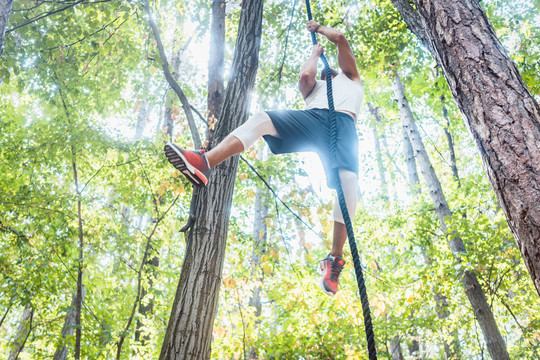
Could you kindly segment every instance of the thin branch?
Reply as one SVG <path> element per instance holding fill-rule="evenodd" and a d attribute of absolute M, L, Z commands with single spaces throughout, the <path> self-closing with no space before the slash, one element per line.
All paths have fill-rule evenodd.
<path fill-rule="evenodd" d="M 290 31 L 294 17 L 295 10 L 296 6 L 296 0 L 294 0 L 293 6 L 287 31 L 286 39 L 285 40 L 285 44 L 284 48 L 282 61 L 278 72 L 279 79 L 278 80 L 278 93 L 281 86 L 282 77 L 282 73 L 284 65 L 287 55 L 287 50 L 290 32 Z"/>
<path fill-rule="evenodd" d="M 5 312 L 3 316 L 0 321 L 0 327 L 1 327 L 10 310 L 13 305 L 14 304 L 10 302 L 10 303 Z"/>
<path fill-rule="evenodd" d="M 29 20 L 6 31 L 6 35 L 7 34 L 17 29 L 25 26 L 40 20 L 44 18 L 63 11 L 72 7 L 76 6 L 76 5 L 84 3 L 87 0 L 79 0 L 74 3 L 59 9 L 47 12 L 34 18 Z M 109 1 L 111 0 L 106 0 L 104 1 L 98 1 L 101 2 Z"/>
<path fill-rule="evenodd" d="M 121 17 L 119 16 L 113 20 L 109 23 L 104 25 L 99 29 L 94 32 L 83 37 L 78 40 L 71 43 L 67 45 L 61 45 L 55 46 L 44 50 L 47 51 L 54 50 L 60 47 L 70 47 L 79 43 L 80 43 L 86 39 L 91 37 L 106 29 L 106 28 L 110 26 Z"/>
<path fill-rule="evenodd" d="M 208 122 L 203 116 L 194 106 L 190 105 L 190 107 L 199 117 L 205 124 L 206 125 L 208 126 L 209 124 Z"/>
<path fill-rule="evenodd" d="M 127 21 L 129 19 L 134 15 L 138 13 L 135 11 L 127 18 L 115 28 L 103 42 L 103 44 L 106 44 Z M 89 65 L 98 54 L 99 54 L 100 50 L 97 50 L 93 55 L 88 61 L 87 64 L 87 69 L 82 76 L 84 77 L 85 76 L 89 73 L 90 69 Z M 122 61 L 121 59 L 119 62 Z"/>
<path fill-rule="evenodd" d="M 148 3 L 145 3 L 143 6 L 148 16 L 149 23 L 154 35 L 160 56 L 165 77 L 179 98 L 182 104 L 182 106 L 186 115 L 191 132 L 194 144 L 196 148 L 200 148 L 202 145 L 201 139 L 194 120 L 189 102 L 183 91 L 169 69 L 169 64 L 164 49 L 159 31 L 153 19 Z"/>
<path fill-rule="evenodd" d="M 237 299 L 238 308 L 241 316 L 242 325 L 243 329 L 243 340 L 242 338 L 243 346 L 243 359 L 246 359 L 246 333 L 244 316 L 241 308 L 241 304 L 240 299 L 237 288 L 235 288 L 236 295 Z"/>
<path fill-rule="evenodd" d="M 240 156 L 240 159 L 244 161 L 259 178 L 272 193 L 276 199 L 280 201 L 291 214 L 295 217 L 310 230 L 318 237 L 320 238 L 319 234 L 309 225 L 296 213 L 279 197 L 275 191 L 268 183 L 257 171 L 243 156 Z"/>
<path fill-rule="evenodd" d="M 78 231 L 79 248 L 78 255 L 77 293 L 76 300 L 76 313 L 75 317 L 76 337 L 74 356 L 76 360 L 80 359 L 81 344 L 82 336 L 81 311 L 82 313 L 82 279 L 83 275 L 84 241 L 82 217 L 82 209 L 81 194 L 79 186 L 75 146 L 70 143 L 71 155 L 71 159 L 75 188 L 77 195 L 77 209 Z M 70 113 L 67 107 L 62 89 L 60 85 L 56 71 L 53 71 L 54 79 L 59 92 L 60 97 L 68 123 L 72 125 L 70 118 Z"/>
<path fill-rule="evenodd" d="M 137 307 L 140 302 L 141 298 L 142 276 L 143 269 L 149 254 L 151 246 L 152 239 L 160 223 L 175 204 L 179 198 L 179 196 L 177 196 L 166 211 L 157 219 L 150 235 L 148 236 L 144 254 L 138 271 L 137 289 L 137 293 L 136 298 L 132 307 L 131 313 L 129 317 L 123 332 L 120 335 L 120 337 L 117 343 L 117 360 L 120 359 L 123 343 L 128 332 L 134 317 Z"/>
<path fill-rule="evenodd" d="M 420 127 L 435 149 L 436 151 L 439 155 L 443 162 L 444 163 L 448 166 L 451 167 L 451 164 L 449 164 L 436 145 L 429 135 L 423 127 L 417 114 L 413 112 L 412 112 L 414 117 L 416 117 L 416 122 Z"/>

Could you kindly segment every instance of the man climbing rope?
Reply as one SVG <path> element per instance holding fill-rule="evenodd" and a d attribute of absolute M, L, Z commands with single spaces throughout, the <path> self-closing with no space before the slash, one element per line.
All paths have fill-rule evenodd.
<path fill-rule="evenodd" d="M 325 170 L 328 186 L 335 189 L 338 185 L 332 170 L 337 168 L 350 217 L 354 217 L 357 201 L 358 163 L 358 140 L 355 126 L 356 118 L 361 106 L 363 91 L 354 55 L 347 40 L 341 32 L 333 28 L 320 25 L 311 19 L 306 25 L 309 31 L 320 33 L 337 46 L 338 63 L 342 73 L 332 70 L 333 91 L 337 125 L 336 150 L 334 160 L 331 155 L 331 140 L 327 93 L 324 70 L 321 76 L 321 80 L 317 80 L 317 62 L 324 49 L 318 44 L 313 46 L 311 55 L 303 65 L 299 75 L 298 86 L 305 102 L 305 110 L 283 110 L 258 112 L 231 133 L 220 143 L 208 152 L 185 150 L 172 143 L 165 144 L 166 156 L 173 166 L 179 170 L 196 186 L 206 186 L 213 168 L 228 158 L 249 148 L 259 137 L 263 137 L 274 154 L 313 151 L 319 155 Z M 321 286 L 324 292 L 333 296 L 338 290 L 339 276 L 345 263 L 342 257 L 344 244 L 347 238 L 347 233 L 340 207 L 336 198 L 333 213 L 334 225 L 332 250 L 320 263 L 322 275 Z"/>

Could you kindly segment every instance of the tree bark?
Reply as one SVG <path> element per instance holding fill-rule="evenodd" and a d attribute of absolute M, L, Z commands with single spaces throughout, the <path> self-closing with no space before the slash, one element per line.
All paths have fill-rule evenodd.
<path fill-rule="evenodd" d="M 446 221 L 451 220 L 451 212 L 449 206 L 443 193 L 441 185 L 425 149 L 423 142 L 418 131 L 402 84 L 397 73 L 394 78 L 394 90 L 400 114 L 405 127 L 407 127 L 408 135 L 412 145 L 422 173 L 441 225 L 442 230 L 446 233 L 448 229 Z M 484 338 L 491 355 L 494 360 L 510 360 L 506 347 L 484 293 L 479 283 L 475 273 L 469 270 L 465 270 L 462 275 L 462 284 L 474 312 L 476 318 L 483 332 Z M 450 234 L 449 247 L 453 254 L 460 260 L 460 256 L 466 252 L 464 244 L 462 240 L 456 232 Z"/>
<path fill-rule="evenodd" d="M 420 14 L 429 41 L 435 52 L 435 57 L 442 69 L 454 98 L 464 116 L 478 148 L 486 171 L 516 239 L 517 243 L 538 293 L 540 296 L 540 201 L 540 108 L 526 87 L 516 67 L 502 46 L 478 1 L 466 0 L 453 1 L 433 0 L 414 0 Z"/>
<path fill-rule="evenodd" d="M 64 323 L 61 334 L 62 340 L 65 340 L 69 336 L 73 336 L 75 329 L 76 304 L 77 298 L 77 293 L 75 293 L 72 300 L 70 307 L 66 315 Z M 64 345 L 64 341 L 57 347 L 57 348 L 53 357 L 53 360 L 66 360 L 69 351 L 68 347 Z M 86 292 L 85 286 L 82 290 L 82 300 Z"/>
<path fill-rule="evenodd" d="M 8 21 L 12 11 L 13 0 L 0 0 L 0 55 L 2 54 L 3 48 L 3 43 L 5 34 L 5 30 L 7 26 Z"/>
<path fill-rule="evenodd" d="M 160 360 L 171 359 L 210 359 L 212 331 L 217 306 L 219 289 L 221 281 L 227 234 L 235 177 L 238 165 L 238 155 L 217 166 L 207 187 L 202 189 L 199 196 L 198 216 L 188 236 L 186 253 L 183 263 L 179 283 L 160 356 Z M 230 78 L 225 95 L 224 104 L 214 137 L 216 141 L 220 141 L 230 132 L 246 120 L 250 101 L 250 93 L 253 88 L 258 64 L 263 10 L 263 0 L 252 0 L 242 2 L 242 10 Z"/>
<path fill-rule="evenodd" d="M 8 358 L 8 360 L 17 360 L 19 355 L 22 351 L 32 328 L 32 324 L 33 316 L 34 311 L 31 304 L 28 304 L 23 311 L 17 331 L 15 339 L 13 342 Z"/>

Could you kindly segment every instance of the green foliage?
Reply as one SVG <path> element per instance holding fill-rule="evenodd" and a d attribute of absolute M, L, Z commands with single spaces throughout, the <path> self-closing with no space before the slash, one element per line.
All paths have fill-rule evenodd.
<path fill-rule="evenodd" d="M 120 337 L 125 336 L 121 358 L 140 359 L 157 358 L 170 312 L 185 251 L 184 236 L 178 231 L 187 221 L 191 197 L 190 183 L 168 165 L 161 151 L 164 140 L 161 127 L 167 91 L 155 43 L 139 4 L 114 0 L 79 4 L 8 32 L 0 60 L 0 288 L 0 315 L 7 314 L 0 328 L 0 353 L 7 357 L 23 308 L 31 303 L 35 311 L 32 330 L 20 359 L 51 358 L 58 344 L 67 345 L 72 355 L 75 337 L 61 338 L 61 331 L 76 289 L 77 267 L 82 260 L 86 293 L 82 313 L 83 358 L 114 359 Z M 537 297 L 514 240 L 483 171 L 474 145 L 437 66 L 407 28 L 389 1 L 366 2 L 318 1 L 311 4 L 316 21 L 339 28 L 351 42 L 365 84 L 366 100 L 379 109 L 382 121 L 376 124 L 377 134 L 386 141 L 383 160 L 388 176 L 389 195 L 382 197 L 370 137 L 373 119 L 366 109 L 359 117 L 362 204 L 354 220 L 369 293 L 380 358 L 389 358 L 387 343 L 398 335 L 406 359 L 411 359 L 414 342 L 420 342 L 423 359 L 444 359 L 443 345 L 457 333 L 463 359 L 487 358 L 485 344 L 459 279 L 465 268 L 477 274 L 513 357 L 525 360 L 540 357 L 540 310 Z M 240 161 L 213 340 L 212 357 L 218 359 L 245 359 L 252 350 L 262 359 L 367 359 L 362 315 L 351 260 L 343 273 L 338 296 L 329 299 L 316 286 L 318 261 L 331 249 L 332 196 L 319 190 L 304 159 L 295 155 L 258 157 L 259 145 L 243 154 L 289 207 L 309 225 L 310 230 L 269 193 L 248 166 Z M 253 109 L 300 108 L 304 105 L 296 89 L 297 74 L 311 47 L 303 4 L 286 1 L 272 1 L 265 4 L 263 39 Z M 424 185 L 422 194 L 415 198 L 409 194 L 402 148 L 401 127 L 390 84 L 393 71 L 400 71 L 424 141 L 454 215 L 447 232 L 442 232 Z M 482 3 L 502 42 L 512 56 L 531 92 L 538 95 L 538 2 L 490 1 Z M 151 2 L 168 53 L 205 42 L 210 32 L 210 0 L 191 2 Z M 181 59 L 179 82 L 192 103 L 204 114 L 207 80 L 198 55 L 187 51 Z M 16 3 L 8 30 L 62 6 L 54 2 L 24 3 Z M 241 8 L 238 3 L 227 4 L 226 66 L 230 65 Z M 259 243 L 253 233 L 254 202 L 260 190 L 267 209 L 265 239 Z M 174 141 L 188 145 L 191 140 L 181 109 L 173 105 Z M 458 262 L 446 244 L 453 231 L 459 232 L 469 252 Z M 453 180 L 444 126 L 453 136 L 460 182 Z M 141 139 L 132 137 L 142 112 L 146 128 Z M 322 42 L 330 62 L 335 64 L 335 46 Z M 261 295 L 260 317 L 252 300 L 256 291 Z M 79 221 L 82 225 L 83 259 L 79 258 Z M 125 328 L 134 306 L 136 310 L 130 328 Z M 142 102 L 151 103 L 151 110 L 144 114 Z M 148 264 L 141 265 L 147 249 Z M 447 110 L 449 122 L 443 117 L 443 107 Z"/>

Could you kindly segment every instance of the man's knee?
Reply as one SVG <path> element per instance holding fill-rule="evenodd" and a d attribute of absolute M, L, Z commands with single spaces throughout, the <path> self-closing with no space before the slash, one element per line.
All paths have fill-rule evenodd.
<path fill-rule="evenodd" d="M 267 122 L 271 122 L 271 120 L 267 113 L 264 111 L 259 111 L 255 113 L 247 120 L 258 124 L 263 124 Z"/>

